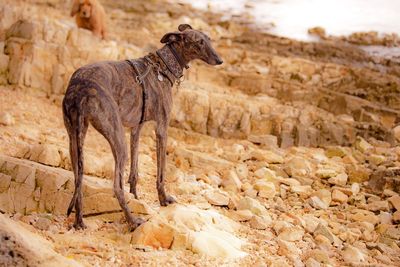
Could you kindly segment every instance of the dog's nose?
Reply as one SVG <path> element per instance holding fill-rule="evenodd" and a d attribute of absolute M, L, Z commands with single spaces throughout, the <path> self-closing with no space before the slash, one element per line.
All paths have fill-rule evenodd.
<path fill-rule="evenodd" d="M 221 65 L 223 62 L 223 60 L 218 58 L 217 61 L 217 65 Z"/>

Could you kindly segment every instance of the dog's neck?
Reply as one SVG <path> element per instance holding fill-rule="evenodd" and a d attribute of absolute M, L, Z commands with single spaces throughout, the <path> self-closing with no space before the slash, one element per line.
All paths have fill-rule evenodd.
<path fill-rule="evenodd" d="M 172 52 L 179 63 L 182 69 L 184 68 L 187 69 L 190 67 L 188 65 L 189 61 L 190 60 L 185 59 L 184 54 L 181 50 L 179 45 L 178 45 L 175 43 L 172 43 L 168 44 L 168 46 L 171 50 L 171 52 Z"/>
<path fill-rule="evenodd" d="M 164 64 L 169 72 L 173 75 L 175 79 L 180 79 L 183 75 L 183 70 L 189 68 L 187 60 L 182 56 L 182 54 L 172 42 L 171 44 L 167 44 L 163 47 L 160 49 L 156 51 L 156 53 Z"/>

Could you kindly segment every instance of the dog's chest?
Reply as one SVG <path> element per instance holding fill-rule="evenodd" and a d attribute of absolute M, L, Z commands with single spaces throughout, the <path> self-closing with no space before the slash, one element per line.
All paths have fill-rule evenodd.
<path fill-rule="evenodd" d="M 122 85 L 120 89 L 116 89 L 119 91 L 117 104 L 118 104 L 122 120 L 125 126 L 129 126 L 134 125 L 140 121 L 167 120 L 172 108 L 172 89 L 167 78 L 163 77 L 160 82 L 157 71 L 151 69 L 143 79 L 140 84 L 136 79 L 137 74 L 135 70 L 132 80 L 132 83 Z M 146 71 L 146 66 L 138 67 L 139 75 L 143 75 Z"/>
<path fill-rule="evenodd" d="M 90 18 L 83 18 L 78 16 L 76 17 L 77 23 L 79 26 L 79 27 L 89 30 L 93 30 L 94 28 L 93 24 Z"/>

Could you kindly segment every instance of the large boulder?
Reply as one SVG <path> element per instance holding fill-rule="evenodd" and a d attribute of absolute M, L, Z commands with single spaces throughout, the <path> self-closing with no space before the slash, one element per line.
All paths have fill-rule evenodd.
<path fill-rule="evenodd" d="M 137 228 L 132 235 L 131 243 L 138 245 L 142 245 L 151 246 L 155 248 L 163 248 L 177 250 L 187 249 L 199 254 L 215 258 L 240 258 L 247 254 L 240 250 L 244 242 L 240 239 L 234 236 L 234 232 L 238 229 L 238 225 L 229 219 L 211 210 L 202 210 L 194 206 L 185 206 L 176 204 L 161 209 L 159 213 L 155 215 L 148 221 Z"/>
<path fill-rule="evenodd" d="M 81 264 L 69 258 L 62 256 L 56 252 L 52 243 L 35 233 L 27 227 L 31 227 L 20 222 L 12 220 L 5 215 L 0 214 L 0 266 L 63 266 L 82 266 Z"/>
<path fill-rule="evenodd" d="M 65 214 L 72 196 L 74 188 L 74 180 L 72 172 L 43 165 L 33 162 L 14 158 L 6 156 L 0 156 L 0 210 L 9 213 L 19 213 L 23 214 L 42 213 Z M 114 196 L 112 183 L 111 181 L 88 176 L 85 176 L 83 180 L 83 211 L 84 215 L 114 212 L 119 212 L 121 209 L 117 200 Z M 151 214 L 155 212 L 146 204 L 134 199 L 129 193 L 126 193 L 126 199 L 131 210 L 136 213 L 147 214 Z"/>

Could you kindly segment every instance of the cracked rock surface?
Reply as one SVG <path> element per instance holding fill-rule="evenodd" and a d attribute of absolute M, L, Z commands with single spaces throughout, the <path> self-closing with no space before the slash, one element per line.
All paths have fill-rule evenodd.
<path fill-rule="evenodd" d="M 147 2 L 116 0 L 102 0 L 109 17 L 110 39 L 103 41 L 96 39 L 90 32 L 77 28 L 68 13 L 69 3 L 56 0 L 34 0 L 18 1 L 0 0 L 0 266 L 122 266 L 126 265 L 157 266 L 400 266 L 400 78 L 400 64 L 396 58 L 381 58 L 367 54 L 356 45 L 365 42 L 366 35 L 358 34 L 337 39 L 327 38 L 315 43 L 306 43 L 258 32 L 242 17 L 222 21 L 220 14 L 196 10 L 189 6 L 168 3 L 162 0 Z M 74 187 L 68 151 L 68 139 L 63 123 L 60 103 L 69 78 L 75 69 L 85 64 L 101 60 L 120 60 L 142 56 L 160 46 L 159 39 L 164 33 L 172 31 L 183 21 L 210 35 L 224 62 L 220 67 L 210 67 L 195 61 L 186 74 L 186 79 L 174 93 L 174 108 L 168 133 L 166 190 L 179 202 L 167 207 L 160 207 L 156 190 L 156 144 L 153 123 L 145 124 L 140 137 L 138 199 L 133 199 L 126 182 L 125 195 L 131 211 L 146 222 L 130 233 L 112 189 L 114 163 L 108 143 L 90 126 L 84 148 L 83 212 L 87 229 L 77 231 L 72 228 L 73 218 L 65 215 Z M 128 163 L 125 168 L 125 182 L 129 172 Z"/>

